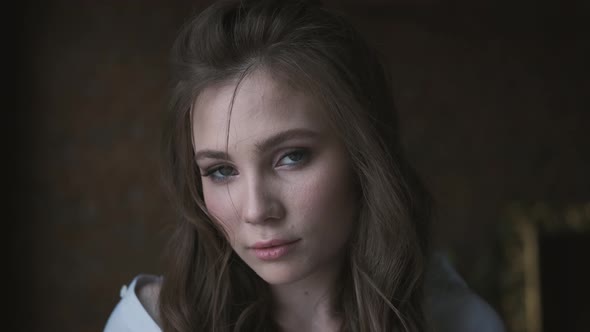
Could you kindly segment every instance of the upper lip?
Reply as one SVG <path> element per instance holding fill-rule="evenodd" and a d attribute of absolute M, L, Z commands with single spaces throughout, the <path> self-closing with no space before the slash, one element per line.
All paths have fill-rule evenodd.
<path fill-rule="evenodd" d="M 263 241 L 257 242 L 250 247 L 253 249 L 261 249 L 278 246 L 289 244 L 297 241 L 300 239 L 293 239 L 289 240 L 285 239 L 274 239 L 267 241 Z"/>

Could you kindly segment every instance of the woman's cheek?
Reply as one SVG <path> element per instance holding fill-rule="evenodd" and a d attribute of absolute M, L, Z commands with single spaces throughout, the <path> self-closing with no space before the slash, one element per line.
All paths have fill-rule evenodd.
<path fill-rule="evenodd" d="M 233 232 L 232 224 L 229 218 L 228 212 L 234 211 L 230 204 L 228 207 L 227 200 L 227 191 L 220 192 L 220 191 L 210 187 L 206 185 L 203 185 L 203 193 L 205 205 L 207 209 L 210 216 L 214 219 L 213 222 L 219 223 L 231 239 Z"/>

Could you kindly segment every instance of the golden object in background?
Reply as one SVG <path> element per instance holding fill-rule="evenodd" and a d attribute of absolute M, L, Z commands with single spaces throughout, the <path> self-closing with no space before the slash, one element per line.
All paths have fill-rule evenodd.
<path fill-rule="evenodd" d="M 545 203 L 524 204 L 516 203 L 509 207 L 505 213 L 506 218 L 502 224 L 500 238 L 503 254 L 503 264 L 500 272 L 501 290 L 501 309 L 508 332 L 543 332 L 543 295 L 541 289 L 540 258 L 540 237 L 561 232 L 570 232 L 581 233 L 590 231 L 590 202 L 582 204 L 573 204 L 558 208 Z"/>

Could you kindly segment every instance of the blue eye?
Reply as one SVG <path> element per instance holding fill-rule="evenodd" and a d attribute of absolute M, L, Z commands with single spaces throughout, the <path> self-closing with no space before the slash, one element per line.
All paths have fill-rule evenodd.
<path fill-rule="evenodd" d="M 281 158 L 277 164 L 277 166 L 290 166 L 299 164 L 306 161 L 308 157 L 308 152 L 303 150 L 296 150 L 285 155 Z"/>
<path fill-rule="evenodd" d="M 222 166 L 214 167 L 208 170 L 207 170 L 205 174 L 202 175 L 205 177 L 209 177 L 215 182 L 222 182 L 227 181 L 229 177 L 237 175 L 237 171 L 232 167 L 225 165 Z"/>

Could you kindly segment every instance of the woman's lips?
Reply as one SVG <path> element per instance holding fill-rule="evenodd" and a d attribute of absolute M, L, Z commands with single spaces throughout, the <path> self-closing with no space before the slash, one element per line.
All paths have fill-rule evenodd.
<path fill-rule="evenodd" d="M 256 257 L 262 260 L 269 261 L 278 259 L 291 251 L 299 240 L 300 239 L 294 240 L 274 240 L 262 242 L 258 242 L 254 244 L 251 248 L 253 250 Z"/>

